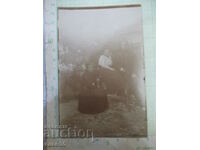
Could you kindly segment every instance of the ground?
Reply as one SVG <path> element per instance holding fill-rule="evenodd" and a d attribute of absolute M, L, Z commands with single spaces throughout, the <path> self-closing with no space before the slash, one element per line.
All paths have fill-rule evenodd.
<path fill-rule="evenodd" d="M 71 100 L 67 102 L 64 102 L 60 103 L 60 123 L 61 125 L 65 125 L 73 127 L 75 126 L 79 129 L 85 129 L 83 130 L 92 129 L 95 137 L 127 137 L 142 136 L 146 136 L 147 134 L 146 107 L 137 100 L 133 95 L 128 98 L 116 96 L 117 95 L 108 95 L 109 108 L 105 111 L 101 113 L 92 115 L 90 114 L 84 114 L 79 112 L 78 109 L 78 100 L 76 99 Z"/>

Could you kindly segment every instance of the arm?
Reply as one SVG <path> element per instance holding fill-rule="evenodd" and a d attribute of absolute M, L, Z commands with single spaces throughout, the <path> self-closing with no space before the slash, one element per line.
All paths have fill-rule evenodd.
<path fill-rule="evenodd" d="M 109 66 L 103 66 L 106 68 L 112 71 L 116 70 L 115 69 Z"/>

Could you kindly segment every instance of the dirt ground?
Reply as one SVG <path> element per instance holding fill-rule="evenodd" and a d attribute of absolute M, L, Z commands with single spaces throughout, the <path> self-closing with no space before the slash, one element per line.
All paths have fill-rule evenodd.
<path fill-rule="evenodd" d="M 75 99 L 65 102 L 61 102 L 60 105 L 60 124 L 79 128 L 77 129 L 82 129 L 86 131 L 88 129 L 92 129 L 93 131 L 94 137 L 127 137 L 146 136 L 147 134 L 147 126 L 146 111 L 146 107 L 141 104 L 133 95 L 128 98 L 116 96 L 117 95 L 108 95 L 109 108 L 105 111 L 101 113 L 95 114 L 84 114 L 79 112 L 78 109 L 78 101 L 79 100 Z"/>

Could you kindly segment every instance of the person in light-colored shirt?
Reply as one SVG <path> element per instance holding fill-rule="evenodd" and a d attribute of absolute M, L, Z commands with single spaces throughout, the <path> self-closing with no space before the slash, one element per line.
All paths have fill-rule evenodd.
<path fill-rule="evenodd" d="M 98 65 L 106 69 L 108 69 L 112 71 L 116 70 L 113 68 L 112 67 L 112 58 L 110 53 L 109 50 L 105 50 L 104 52 L 105 53 L 101 55 L 98 61 Z"/>

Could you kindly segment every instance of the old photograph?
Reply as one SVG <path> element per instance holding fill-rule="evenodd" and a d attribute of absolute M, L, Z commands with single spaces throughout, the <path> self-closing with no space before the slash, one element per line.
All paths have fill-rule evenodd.
<path fill-rule="evenodd" d="M 147 137 L 147 120 L 146 105 L 145 82 L 145 69 L 143 39 L 142 8 L 137 5 L 135 6 L 107 7 L 101 7 L 97 8 L 93 7 L 83 8 L 58 8 L 58 57 L 58 89 L 59 111 L 59 121 L 60 125 L 67 125 L 68 127 L 80 129 L 85 131 L 89 129 L 93 131 L 94 137 Z"/>

